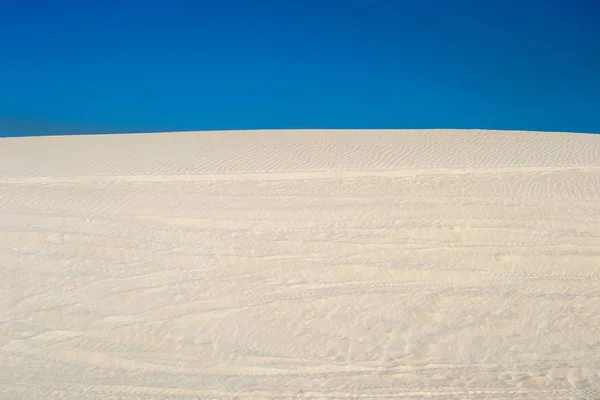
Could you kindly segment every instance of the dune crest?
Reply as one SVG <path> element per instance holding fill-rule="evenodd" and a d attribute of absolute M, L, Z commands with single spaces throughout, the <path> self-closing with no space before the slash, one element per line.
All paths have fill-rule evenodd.
<path fill-rule="evenodd" d="M 236 131 L 46 137 L 0 138 L 0 398 L 15 399 L 301 399 L 411 399 L 415 398 L 472 399 L 600 399 L 600 135 L 537 132 L 429 130 L 341 131 L 305 130 L 301 131 Z"/>

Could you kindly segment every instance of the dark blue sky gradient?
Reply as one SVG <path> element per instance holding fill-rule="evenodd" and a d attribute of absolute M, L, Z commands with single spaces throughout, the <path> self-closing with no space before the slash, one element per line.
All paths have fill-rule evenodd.
<path fill-rule="evenodd" d="M 321 128 L 468 128 L 600 132 L 600 0 L 301 0 L 175 0 L 83 1 L 0 0 L 0 136 L 82 133 L 238 129 Z"/>

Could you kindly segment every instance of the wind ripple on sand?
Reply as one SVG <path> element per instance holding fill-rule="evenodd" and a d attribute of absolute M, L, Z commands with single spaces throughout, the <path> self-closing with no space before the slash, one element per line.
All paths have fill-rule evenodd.
<path fill-rule="evenodd" d="M 600 136 L 547 133 L 471 131 L 259 131 L 0 139 L 0 399 L 105 399 L 290 398 L 593 399 L 600 395 Z"/>
<path fill-rule="evenodd" d="M 600 155 L 594 136 L 562 133 L 474 131 L 317 131 L 234 131 L 171 133 L 144 135 L 103 135 L 60 137 L 4 138 L 0 150 L 2 165 L 2 178 L 21 177 L 112 176 L 194 175 L 199 174 L 337 171 L 391 171 L 405 169 L 511 167 L 576 167 L 597 166 Z"/>

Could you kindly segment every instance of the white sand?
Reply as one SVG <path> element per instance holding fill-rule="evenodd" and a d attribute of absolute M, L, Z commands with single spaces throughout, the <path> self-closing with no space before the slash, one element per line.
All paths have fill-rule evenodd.
<path fill-rule="evenodd" d="M 555 133 L 472 131 L 246 131 L 0 139 L 0 399 L 304 399 L 519 399 L 600 399 L 600 136 Z"/>

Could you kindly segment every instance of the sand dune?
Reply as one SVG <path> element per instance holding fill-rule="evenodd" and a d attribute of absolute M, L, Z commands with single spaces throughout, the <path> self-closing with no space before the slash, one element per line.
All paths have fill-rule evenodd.
<path fill-rule="evenodd" d="M 430 131 L 249 131 L 13 138 L 0 139 L 0 399 L 394 399 L 600 399 L 600 136 L 562 133 L 434 130 Z"/>

